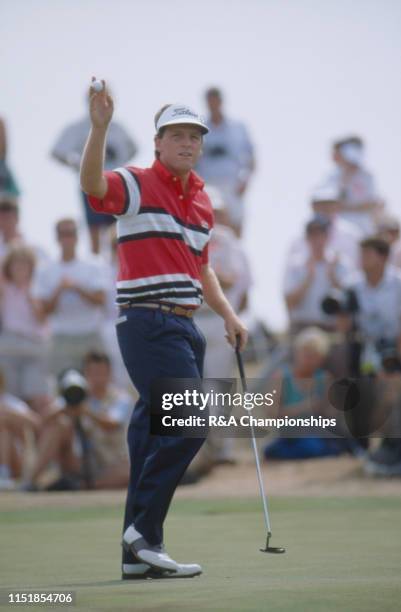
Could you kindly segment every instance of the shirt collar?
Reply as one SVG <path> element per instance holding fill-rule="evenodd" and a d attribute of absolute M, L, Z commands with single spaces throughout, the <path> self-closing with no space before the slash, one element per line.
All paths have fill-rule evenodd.
<path fill-rule="evenodd" d="M 160 162 L 160 160 L 156 159 L 152 167 L 156 172 L 161 179 L 166 183 L 171 184 L 175 183 L 176 176 L 168 170 L 166 166 Z M 203 189 L 204 185 L 204 181 L 193 171 L 191 171 L 189 177 L 188 185 L 190 190 L 194 190 L 197 191 Z"/>

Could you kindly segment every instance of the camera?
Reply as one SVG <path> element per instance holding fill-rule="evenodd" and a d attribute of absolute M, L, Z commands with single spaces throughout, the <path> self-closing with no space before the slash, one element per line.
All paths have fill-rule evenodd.
<path fill-rule="evenodd" d="M 359 308 L 356 293 L 351 289 L 346 290 L 334 289 L 324 297 L 321 303 L 321 307 L 324 313 L 328 315 L 349 314 L 355 314 Z"/>
<path fill-rule="evenodd" d="M 61 396 L 65 401 L 68 407 L 74 407 L 79 405 L 87 398 L 88 394 L 87 382 L 80 372 L 74 369 L 68 369 L 61 374 L 58 385 L 59 387 L 59 392 Z"/>

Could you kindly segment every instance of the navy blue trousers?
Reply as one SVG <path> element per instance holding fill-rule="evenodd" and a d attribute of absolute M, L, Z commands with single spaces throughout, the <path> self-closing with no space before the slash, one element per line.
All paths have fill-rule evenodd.
<path fill-rule="evenodd" d="M 151 545 L 157 545 L 163 543 L 163 524 L 174 492 L 187 467 L 204 442 L 204 438 L 185 438 L 150 435 L 150 390 L 152 381 L 158 378 L 193 378 L 198 379 L 202 377 L 205 348 L 205 339 L 191 319 L 147 308 L 122 309 L 117 324 L 117 335 L 122 357 L 131 379 L 139 394 L 139 398 L 132 415 L 127 434 L 130 462 L 130 478 L 127 495 L 124 522 L 124 530 L 132 523 Z M 136 563 L 135 559 L 131 553 L 123 551 L 123 563 Z"/>

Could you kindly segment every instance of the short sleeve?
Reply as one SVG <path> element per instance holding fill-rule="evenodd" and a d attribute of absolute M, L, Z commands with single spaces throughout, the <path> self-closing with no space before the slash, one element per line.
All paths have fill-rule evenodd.
<path fill-rule="evenodd" d="M 107 179 L 108 189 L 106 195 L 101 199 L 89 195 L 88 200 L 91 208 L 97 212 L 105 214 L 110 214 L 115 216 L 134 215 L 139 211 L 141 196 L 139 182 L 136 176 L 131 170 L 122 167 L 112 171 L 107 171 L 102 175 Z"/>

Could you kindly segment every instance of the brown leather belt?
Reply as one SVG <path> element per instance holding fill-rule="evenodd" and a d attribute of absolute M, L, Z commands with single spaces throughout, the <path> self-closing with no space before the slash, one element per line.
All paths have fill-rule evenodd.
<path fill-rule="evenodd" d="M 119 304 L 119 307 L 124 309 L 133 308 L 148 308 L 160 310 L 164 312 L 171 313 L 179 316 L 183 316 L 189 318 L 193 317 L 195 309 L 191 308 L 186 308 L 178 306 L 170 306 L 165 304 L 147 303 L 126 303 L 122 304 Z"/>

